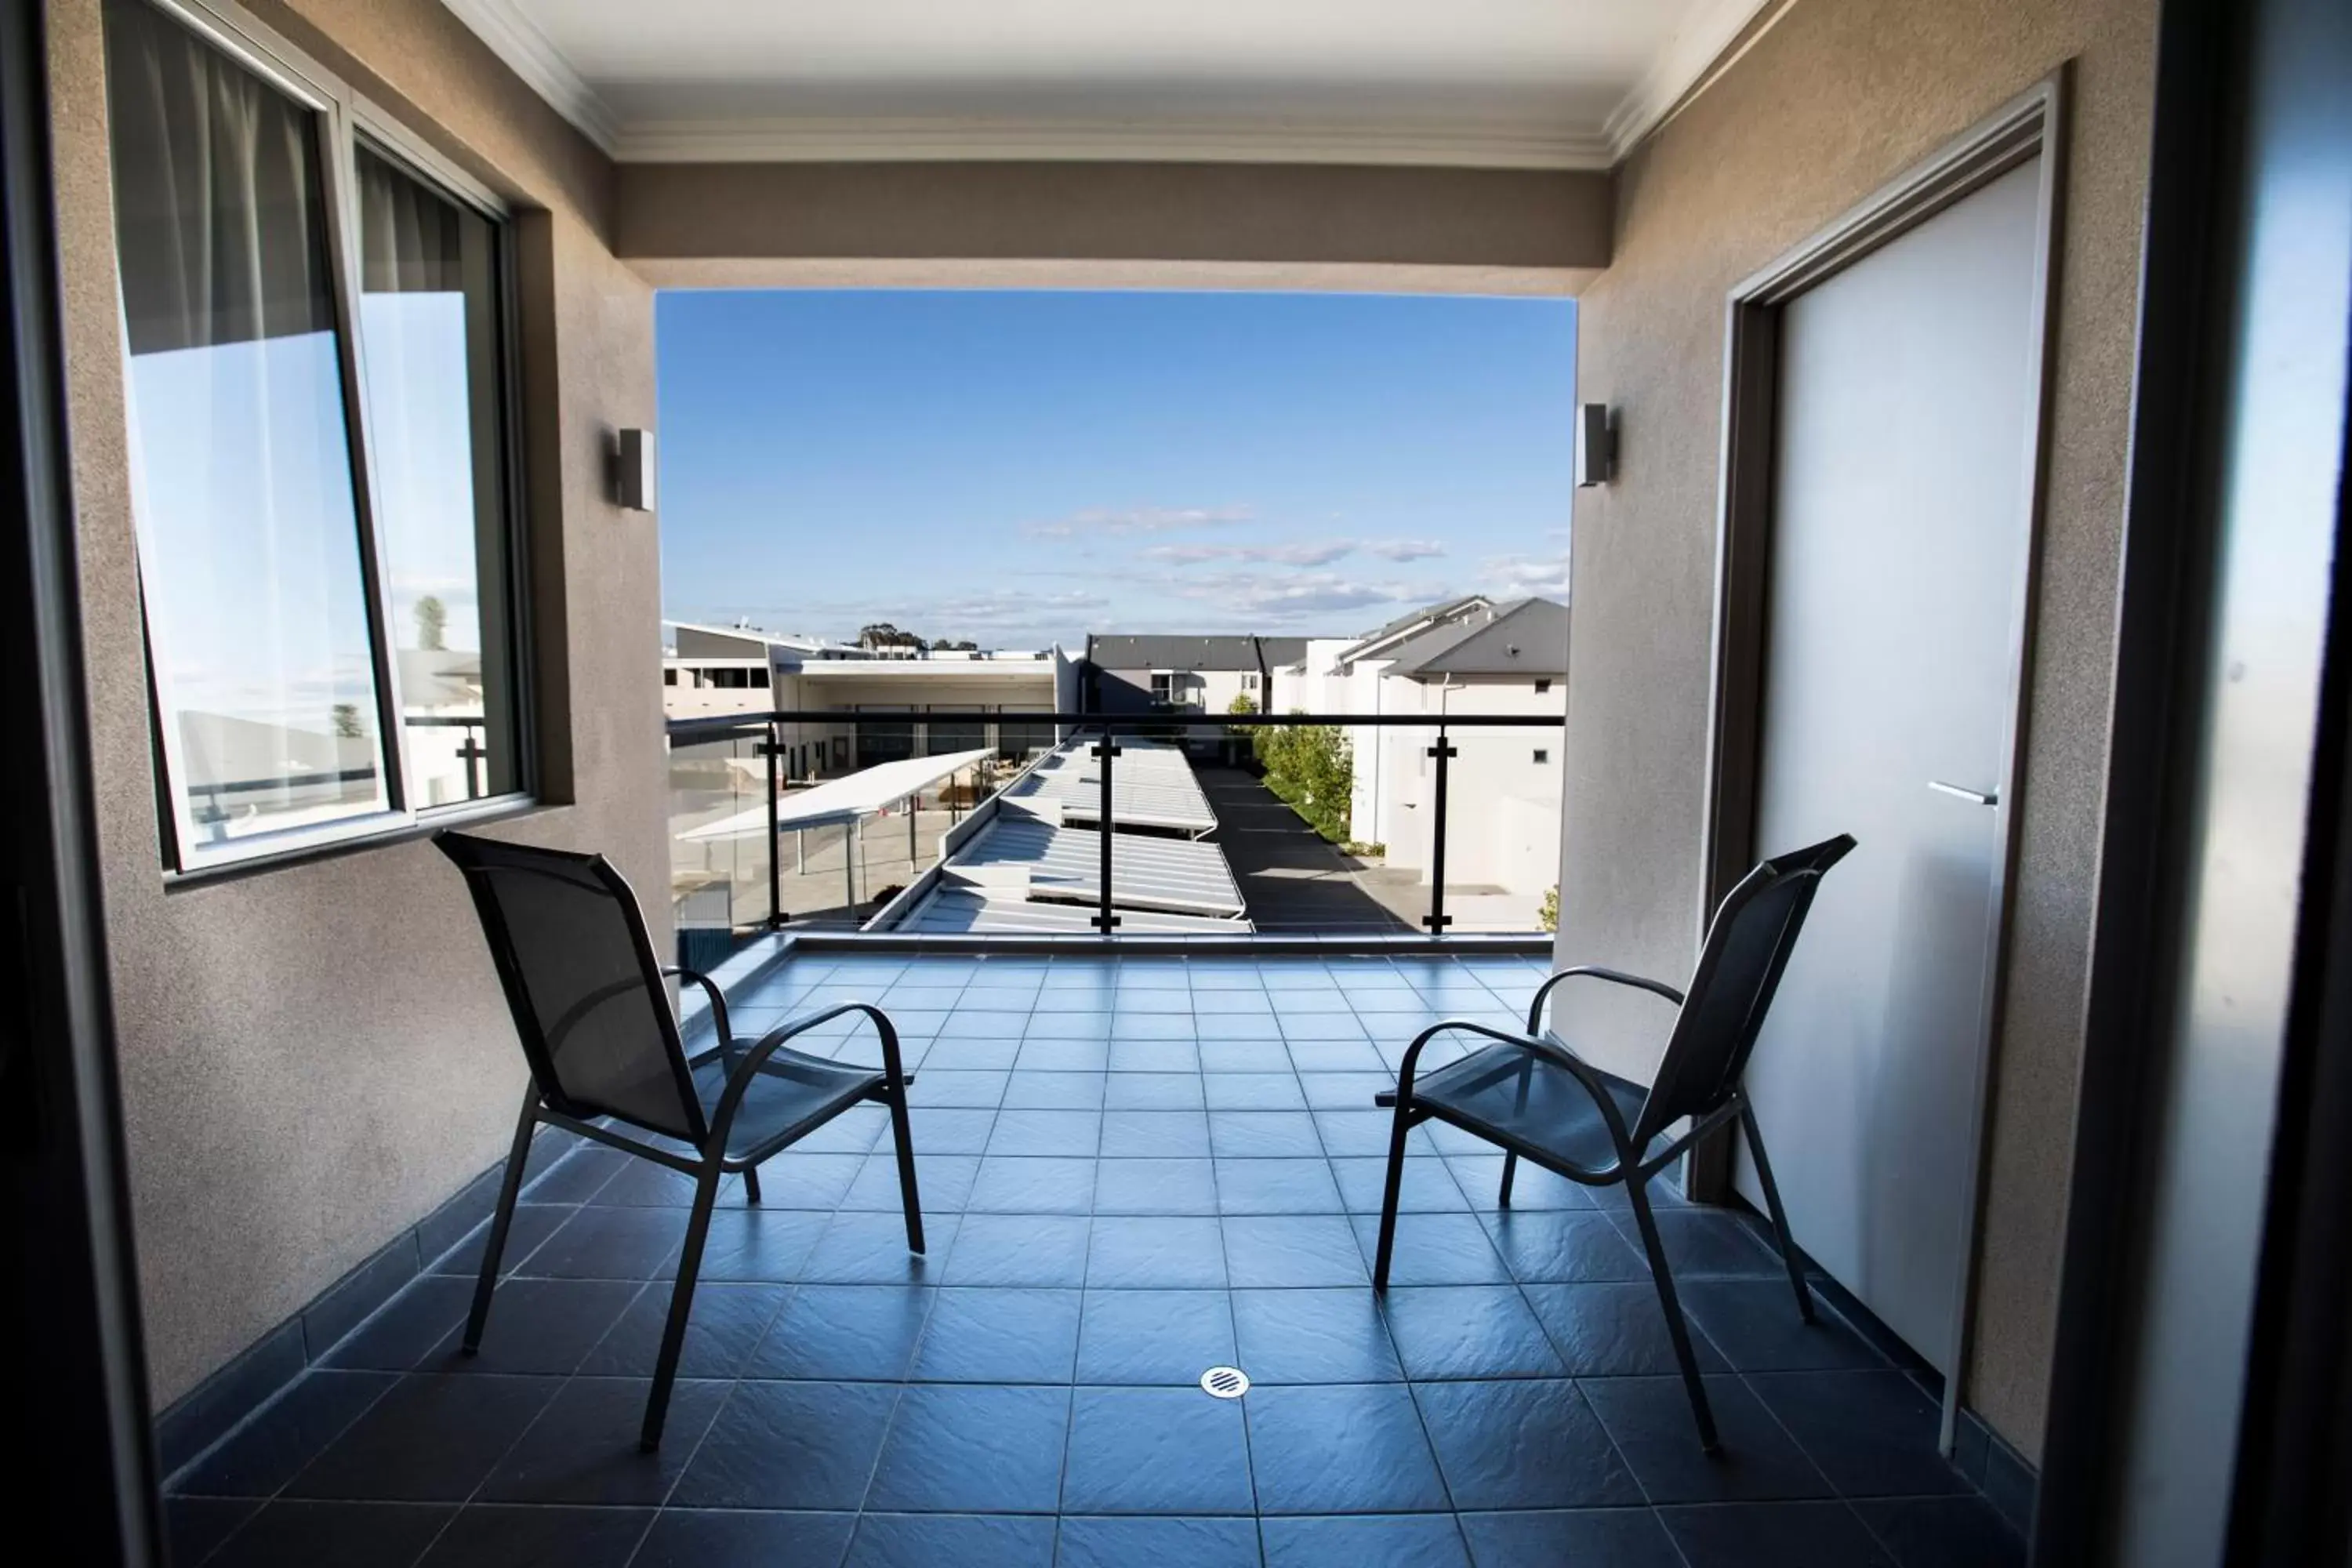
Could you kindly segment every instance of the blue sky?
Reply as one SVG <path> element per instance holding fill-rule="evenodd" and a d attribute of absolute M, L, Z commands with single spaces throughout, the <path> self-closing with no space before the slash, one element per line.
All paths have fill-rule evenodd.
<path fill-rule="evenodd" d="M 992 647 L 1079 646 L 1088 630 L 1343 635 L 1376 625 L 1412 604 L 1474 590 L 1564 596 L 1571 482 L 1574 312 L 1566 300 L 1199 293 L 667 291 L 657 300 L 661 531 L 666 616 L 846 637 L 872 619 Z"/>

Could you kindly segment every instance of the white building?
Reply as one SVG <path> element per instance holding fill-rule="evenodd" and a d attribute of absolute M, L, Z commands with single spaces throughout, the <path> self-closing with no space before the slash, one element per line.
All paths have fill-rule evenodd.
<path fill-rule="evenodd" d="M 1445 714 L 1564 716 L 1568 607 L 1538 597 L 1501 603 L 1475 595 L 1414 612 L 1356 640 L 1314 639 L 1297 664 L 1277 672 L 1287 707 L 1352 715 L 1430 715 L 1432 725 L 1349 726 L 1355 763 L 1350 837 L 1386 847 L 1388 865 L 1419 870 L 1426 882 L 1433 866 L 1435 718 Z M 1457 754 L 1449 761 L 1446 821 L 1446 879 L 1450 885 L 1490 885 L 1515 895 L 1538 896 L 1558 879 L 1561 764 L 1559 732 L 1550 727 L 1478 728 L 1454 725 L 1445 731 Z"/>
<path fill-rule="evenodd" d="M 665 623 L 672 642 L 664 658 L 665 716 L 675 719 L 756 712 L 830 710 L 893 716 L 893 721 L 857 726 L 815 722 L 787 724 L 782 736 L 787 776 L 795 780 L 823 777 L 903 758 L 989 749 L 1012 761 L 1049 749 L 1058 740 L 1051 726 L 992 721 L 932 720 L 931 713 L 1071 712 L 1076 704 L 1076 668 L 1057 645 L 1042 651 L 870 652 L 822 638 L 766 633 L 756 629 Z"/>
<path fill-rule="evenodd" d="M 1241 636 L 1088 634 L 1085 657 L 1085 710 L 1120 714 L 1192 713 L 1209 716 L 1229 713 L 1237 699 L 1247 699 L 1251 711 L 1286 710 L 1301 706 L 1296 693 L 1279 689 L 1274 672 L 1305 658 L 1307 638 Z M 1204 725 L 1190 729 L 1189 739 L 1204 744 L 1224 738 L 1223 726 Z"/>

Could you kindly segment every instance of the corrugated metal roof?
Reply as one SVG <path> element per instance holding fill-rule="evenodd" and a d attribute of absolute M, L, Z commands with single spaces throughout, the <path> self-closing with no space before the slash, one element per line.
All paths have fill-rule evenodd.
<path fill-rule="evenodd" d="M 1199 836 L 1215 828 L 1217 819 L 1180 747 L 1122 736 L 1113 764 L 1112 781 L 1114 828 L 1132 826 L 1177 830 Z M 1004 792 L 1010 800 L 1039 799 L 1058 802 L 1065 822 L 1096 822 L 1100 816 L 1100 762 L 1087 753 L 1092 742 L 1073 742 L 1045 758 Z"/>
<path fill-rule="evenodd" d="M 958 885 L 943 885 L 924 899 L 895 928 L 903 932 L 971 932 L 1093 933 L 1095 909 L 1084 905 L 1029 900 L 998 891 Z M 1146 910 L 1120 910 L 1121 933 L 1247 934 L 1255 930 L 1247 921 Z"/>
<path fill-rule="evenodd" d="M 1068 742 L 1036 763 L 984 810 L 938 868 L 934 885 L 890 925 L 903 931 L 1091 932 L 1101 898 L 1102 829 L 1091 825 L 1099 808 L 1099 763 L 1087 754 L 1090 741 Z M 1123 932 L 1248 933 L 1244 901 L 1222 849 L 1213 843 L 1141 829 L 1161 827 L 1204 835 L 1217 822 L 1181 747 L 1123 738 L 1115 763 L 1111 897 Z M 1079 817 L 1091 826 L 1066 826 Z"/>
<path fill-rule="evenodd" d="M 1112 894 L 1115 907 L 1234 917 L 1243 914 L 1244 903 L 1223 851 L 1214 845 L 1193 840 L 1114 832 L 1112 838 Z M 1061 826 L 1012 810 L 1002 812 L 951 858 L 950 873 L 984 870 L 1026 871 L 1033 895 L 1094 900 L 1099 897 L 1102 836 L 1098 829 Z"/>

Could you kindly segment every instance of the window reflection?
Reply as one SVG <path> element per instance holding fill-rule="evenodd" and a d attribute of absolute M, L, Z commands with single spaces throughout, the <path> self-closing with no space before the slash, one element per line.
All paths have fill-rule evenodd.
<path fill-rule="evenodd" d="M 383 811 L 390 805 L 327 244 L 317 114 L 138 0 L 109 0 L 105 15 L 133 497 L 152 674 L 176 827 L 184 851 L 254 835 Z"/>
<path fill-rule="evenodd" d="M 362 251 L 361 340 L 391 637 L 396 654 L 412 798 L 422 808 L 519 790 L 508 576 L 507 509 L 501 471 L 497 227 L 484 216 L 446 197 L 382 156 L 362 148 L 357 158 Z"/>

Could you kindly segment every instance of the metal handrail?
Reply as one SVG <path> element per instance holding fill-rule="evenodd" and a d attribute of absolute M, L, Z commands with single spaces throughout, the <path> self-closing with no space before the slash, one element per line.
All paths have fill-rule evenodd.
<path fill-rule="evenodd" d="M 911 738 L 914 724 L 1044 727 L 1102 739 L 1089 752 L 1099 763 L 1101 857 L 1096 929 L 1107 935 L 1119 924 L 1113 896 L 1113 770 L 1120 735 L 1304 727 L 1435 729 L 1438 740 L 1425 752 L 1433 763 L 1433 824 L 1430 909 L 1421 923 L 1433 935 L 1442 935 L 1453 919 L 1444 910 L 1448 764 L 1459 752 L 1447 737 L 1451 728 L 1558 729 L 1564 725 L 1564 714 L 1380 713 L 1375 714 L 1150 712 L 954 710 L 876 711 L 781 709 L 665 720 L 665 733 L 672 742 L 702 742 L 734 739 L 754 740 L 767 762 L 766 793 L 772 840 L 783 792 L 778 760 L 786 747 L 780 731 L 784 725 L 825 725 L 851 729 L 905 728 Z M 769 861 L 770 930 L 785 923 L 778 861 L 772 847 Z"/>
<path fill-rule="evenodd" d="M 1452 724 L 1474 727 L 1538 728 L 1561 726 L 1563 714 L 1391 713 L 1360 714 L 1302 713 L 1129 713 L 982 710 L 929 710 L 919 712 L 868 712 L 839 710 L 748 711 L 665 720 L 666 731 L 671 736 L 759 732 L 760 727 L 773 723 L 881 725 L 923 723 L 982 723 L 1044 725 L 1125 733 L 1149 730 L 1190 728 L 1360 727 L 1433 727 Z"/>

